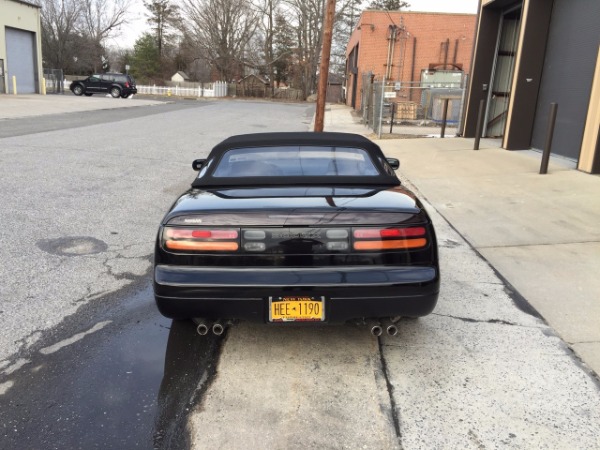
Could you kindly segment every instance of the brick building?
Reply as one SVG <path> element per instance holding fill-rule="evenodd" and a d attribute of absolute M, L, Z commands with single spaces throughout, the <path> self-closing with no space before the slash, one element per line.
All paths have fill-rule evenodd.
<path fill-rule="evenodd" d="M 437 70 L 452 70 L 468 72 L 470 68 L 477 16 L 472 14 L 425 13 L 420 12 L 367 10 L 363 12 L 355 29 L 350 38 L 346 51 L 346 104 L 360 110 L 361 94 L 363 77 L 370 76 L 380 80 L 384 75 L 386 80 L 398 82 L 403 86 L 410 82 L 420 81 L 423 73 L 431 73 Z M 398 93 L 399 99 L 412 100 L 413 92 L 409 89 Z"/>

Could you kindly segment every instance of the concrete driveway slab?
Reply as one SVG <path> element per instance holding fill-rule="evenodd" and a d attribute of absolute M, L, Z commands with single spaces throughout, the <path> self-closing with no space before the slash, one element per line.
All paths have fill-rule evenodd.
<path fill-rule="evenodd" d="M 569 344 L 596 342 L 600 354 L 600 328 L 597 321 L 600 316 L 600 302 L 598 296 L 600 289 L 600 277 L 591 274 L 600 274 L 600 241 L 575 244 L 484 248 L 479 250 L 485 258 L 494 262 L 494 267 L 507 278 L 516 289 L 533 304 L 540 313 Z M 555 279 L 566 280 L 562 283 L 556 283 Z"/>

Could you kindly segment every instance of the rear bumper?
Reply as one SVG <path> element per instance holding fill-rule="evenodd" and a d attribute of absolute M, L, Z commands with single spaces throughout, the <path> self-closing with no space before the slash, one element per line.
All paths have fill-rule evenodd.
<path fill-rule="evenodd" d="M 154 289 L 157 306 L 163 315 L 173 318 L 205 317 L 209 319 L 230 318 L 262 322 L 268 322 L 268 298 L 284 294 L 322 296 L 326 297 L 326 322 L 342 322 L 355 318 L 404 316 L 417 317 L 429 314 L 434 308 L 437 302 L 440 280 L 438 267 L 401 267 L 395 266 L 367 267 L 295 268 L 197 268 L 157 265 L 154 274 Z"/>

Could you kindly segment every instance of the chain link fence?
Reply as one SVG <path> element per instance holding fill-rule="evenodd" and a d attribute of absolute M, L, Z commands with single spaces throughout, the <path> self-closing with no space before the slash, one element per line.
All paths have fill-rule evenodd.
<path fill-rule="evenodd" d="M 64 75 L 62 69 L 43 69 L 43 76 L 46 81 L 46 94 L 64 94 Z"/>
<path fill-rule="evenodd" d="M 387 81 L 377 80 L 371 73 L 363 74 L 363 79 L 361 103 L 361 112 L 364 124 L 373 130 L 380 137 L 386 134 L 400 134 L 424 136 L 438 134 L 443 121 L 445 100 L 449 101 L 446 119 L 446 126 L 455 130 L 448 130 L 448 135 L 461 129 L 467 82 L 467 76 L 461 73 L 459 79 L 453 83 L 430 83 L 421 81 L 409 82 Z"/>

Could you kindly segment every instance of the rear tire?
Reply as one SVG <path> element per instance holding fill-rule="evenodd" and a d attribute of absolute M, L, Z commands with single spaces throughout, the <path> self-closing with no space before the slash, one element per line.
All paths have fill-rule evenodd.
<path fill-rule="evenodd" d="M 115 87 L 112 87 L 110 91 L 110 95 L 114 98 L 119 98 L 121 95 L 121 91 L 119 88 Z"/>
<path fill-rule="evenodd" d="M 80 85 L 76 85 L 73 89 L 73 91 L 74 95 L 79 96 L 81 96 L 84 92 L 84 90 L 82 86 Z"/>

